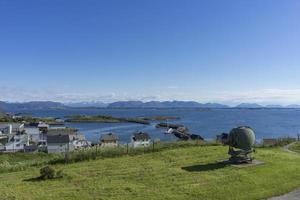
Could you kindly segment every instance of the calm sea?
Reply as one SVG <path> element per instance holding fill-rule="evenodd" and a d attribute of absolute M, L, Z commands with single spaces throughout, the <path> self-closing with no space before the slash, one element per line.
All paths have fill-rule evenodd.
<path fill-rule="evenodd" d="M 234 127 L 242 125 L 251 126 L 255 131 L 257 139 L 288 136 L 296 137 L 299 132 L 300 134 L 300 109 L 209 109 L 205 110 L 199 109 L 112 109 L 103 108 L 99 109 L 78 109 L 26 111 L 34 116 L 43 117 L 62 117 L 75 114 L 96 115 L 108 115 L 116 117 L 140 117 L 163 116 L 173 116 L 180 117 L 180 120 L 170 121 L 168 122 L 182 124 L 188 127 L 191 133 L 199 134 L 207 139 L 214 139 L 216 135 L 225 132 L 229 132 Z M 68 123 L 67 126 L 76 128 L 85 134 L 86 138 L 94 142 L 98 140 L 101 134 L 109 132 L 114 132 L 119 135 L 121 142 L 129 142 L 131 134 L 136 131 L 145 131 L 149 133 L 153 139 L 158 139 L 163 141 L 176 140 L 175 136 L 169 135 L 165 135 L 163 129 L 156 129 L 155 125 L 157 122 L 150 125 L 143 125 L 132 123 Z"/>

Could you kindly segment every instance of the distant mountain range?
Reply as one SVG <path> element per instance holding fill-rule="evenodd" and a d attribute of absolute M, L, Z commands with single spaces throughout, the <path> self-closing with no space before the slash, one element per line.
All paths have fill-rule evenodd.
<path fill-rule="evenodd" d="M 264 107 L 258 104 L 252 103 L 243 103 L 238 105 L 237 104 L 236 108 L 262 108 Z"/>
<path fill-rule="evenodd" d="M 61 109 L 67 107 L 63 104 L 58 102 L 46 101 L 37 101 L 21 103 L 12 103 L 0 101 L 0 110 L 2 110 L 7 112 L 16 111 L 30 110 L 34 110 L 53 109 Z"/>
<path fill-rule="evenodd" d="M 90 107 L 101 108 L 157 108 L 221 108 L 251 109 L 274 108 L 300 108 L 300 105 L 293 104 L 288 106 L 274 105 L 269 105 L 263 106 L 258 104 L 252 103 L 243 103 L 238 105 L 234 107 L 231 107 L 227 105 L 215 103 L 201 103 L 193 101 L 151 101 L 147 102 L 137 101 L 120 101 L 112 103 L 107 104 L 99 101 L 88 102 L 68 103 L 63 103 L 48 101 L 38 101 L 19 103 L 13 103 L 0 101 L 0 111 L 11 112 L 20 112 L 28 110 L 39 110 L 56 109 L 79 108 L 86 108 Z"/>
<path fill-rule="evenodd" d="M 71 107 L 83 108 L 86 107 L 107 107 L 108 105 L 109 104 L 99 101 L 91 101 L 89 102 L 75 102 L 65 103 L 64 105 Z"/>
<path fill-rule="evenodd" d="M 111 103 L 107 105 L 107 107 L 112 108 L 229 108 L 246 109 L 246 108 L 250 109 L 271 108 L 300 108 L 300 105 L 296 105 L 296 104 L 285 106 L 286 107 L 279 105 L 268 105 L 264 106 L 254 103 L 242 103 L 236 106 L 232 107 L 231 107 L 227 105 L 215 103 L 201 103 L 193 101 L 152 101 L 148 102 L 136 101 L 119 101 L 117 102 Z"/>
<path fill-rule="evenodd" d="M 109 108 L 229 108 L 229 106 L 215 103 L 210 103 L 202 104 L 197 102 L 191 101 L 161 101 L 163 102 L 157 101 L 144 102 L 140 101 L 117 101 L 119 102 L 115 102 L 108 105 Z"/>

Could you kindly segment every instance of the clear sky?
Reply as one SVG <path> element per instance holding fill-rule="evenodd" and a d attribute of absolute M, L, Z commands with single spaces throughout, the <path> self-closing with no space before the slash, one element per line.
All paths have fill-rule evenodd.
<path fill-rule="evenodd" d="M 85 101 L 96 100 L 103 101 L 128 100 L 137 99 L 146 101 L 151 100 L 195 100 L 201 102 L 216 102 L 232 104 L 242 102 L 277 103 L 283 104 L 300 103 L 300 0 L 147 0 L 14 0 L 0 0 L 0 100 L 13 101 L 45 100 L 66 101 Z"/>

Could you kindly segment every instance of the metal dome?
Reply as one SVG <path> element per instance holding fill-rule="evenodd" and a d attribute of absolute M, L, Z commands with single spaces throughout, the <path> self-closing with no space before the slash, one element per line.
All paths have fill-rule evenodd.
<path fill-rule="evenodd" d="M 255 134 L 253 130 L 249 127 L 245 126 L 241 126 L 233 129 L 230 131 L 228 141 L 229 146 L 247 151 L 251 150 L 255 143 Z"/>

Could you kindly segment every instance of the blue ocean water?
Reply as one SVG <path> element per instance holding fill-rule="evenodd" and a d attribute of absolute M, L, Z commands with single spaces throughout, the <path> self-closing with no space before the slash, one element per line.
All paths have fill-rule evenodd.
<path fill-rule="evenodd" d="M 257 139 L 283 137 L 287 136 L 296 137 L 299 132 L 300 134 L 300 109 L 114 109 L 103 108 L 99 109 L 75 109 L 49 110 L 27 111 L 34 116 L 45 117 L 62 117 L 75 114 L 96 115 L 110 115 L 116 117 L 140 117 L 163 116 L 173 116 L 180 117 L 180 120 L 168 121 L 171 123 L 177 123 L 182 124 L 188 127 L 191 133 L 199 134 L 206 139 L 214 139 L 216 135 L 224 132 L 228 132 L 233 128 L 237 126 L 246 125 L 252 127 L 256 134 Z M 111 131 L 116 133 L 120 137 L 120 141 L 125 143 L 130 141 L 130 137 L 134 131 L 146 131 L 151 135 L 152 139 L 158 139 L 163 141 L 176 140 L 174 136 L 164 134 L 164 129 L 155 129 L 156 122 L 149 125 L 144 125 L 132 123 L 67 123 L 67 126 L 76 128 L 80 131 L 85 134 L 86 138 L 94 142 L 100 139 L 100 135 Z"/>

